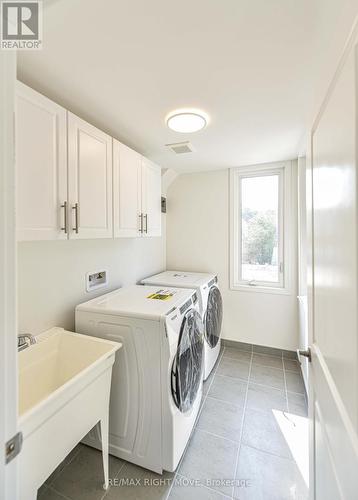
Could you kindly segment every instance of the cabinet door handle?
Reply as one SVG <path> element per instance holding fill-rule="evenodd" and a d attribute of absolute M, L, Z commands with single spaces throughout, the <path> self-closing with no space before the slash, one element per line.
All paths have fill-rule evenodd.
<path fill-rule="evenodd" d="M 147 235 L 148 231 L 148 214 L 146 214 L 144 215 L 145 223 L 145 227 L 144 231 Z"/>
<path fill-rule="evenodd" d="M 75 210 L 75 227 L 73 229 L 77 235 L 79 232 L 79 206 L 76 202 L 74 206 L 72 206 L 72 210 Z"/>
<path fill-rule="evenodd" d="M 139 213 L 139 232 L 142 233 L 143 233 L 143 214 L 141 213 Z"/>
<path fill-rule="evenodd" d="M 61 231 L 64 231 L 66 235 L 68 232 L 68 228 L 67 211 L 67 201 L 63 201 L 65 202 L 61 206 L 64 210 L 64 227 L 61 227 Z"/>

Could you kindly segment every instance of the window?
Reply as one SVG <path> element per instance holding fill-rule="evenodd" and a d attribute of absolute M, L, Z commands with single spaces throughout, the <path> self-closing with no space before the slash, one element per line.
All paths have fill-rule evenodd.
<path fill-rule="evenodd" d="M 230 233 L 231 245 L 231 289 L 266 291 L 281 293 L 288 292 L 288 261 L 287 243 L 288 221 L 287 199 L 290 186 L 290 162 L 283 164 L 272 164 L 259 166 L 236 168 L 231 170 L 231 229 Z"/>

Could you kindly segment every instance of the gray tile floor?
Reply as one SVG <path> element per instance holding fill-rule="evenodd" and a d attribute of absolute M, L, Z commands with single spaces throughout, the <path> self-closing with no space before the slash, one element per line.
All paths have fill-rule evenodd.
<path fill-rule="evenodd" d="M 200 414 L 191 439 L 176 473 L 166 473 L 160 476 L 114 457 L 110 457 L 110 475 L 113 484 L 106 493 L 102 488 L 103 482 L 101 456 L 100 452 L 83 445 L 77 446 L 46 482 L 39 492 L 38 500 L 159 500 L 179 500 L 183 499 L 208 500 L 232 499 L 241 500 L 308 500 L 307 488 L 272 410 L 282 411 L 289 427 L 295 425 L 290 414 L 307 417 L 307 406 L 303 382 L 297 362 L 292 359 L 286 359 L 279 350 L 275 356 L 224 346 L 215 369 L 204 385 L 204 395 Z M 124 486 L 123 479 L 127 480 Z"/>

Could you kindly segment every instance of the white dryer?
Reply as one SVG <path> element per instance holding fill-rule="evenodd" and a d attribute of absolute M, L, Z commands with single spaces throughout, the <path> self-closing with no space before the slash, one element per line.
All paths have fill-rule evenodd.
<path fill-rule="evenodd" d="M 109 435 L 110 453 L 123 459 L 159 473 L 175 470 L 183 453 L 195 423 L 199 411 L 202 394 L 204 334 L 196 290 L 170 288 L 164 290 L 159 287 L 136 285 L 120 289 L 76 306 L 76 332 L 121 342 L 124 346 L 117 354 L 113 369 L 111 393 Z M 100 449 L 99 429 L 95 428 L 85 439 L 85 443 Z"/>
<path fill-rule="evenodd" d="M 217 275 L 208 273 L 187 272 L 177 271 L 166 271 L 147 278 L 141 282 L 146 285 L 168 286 L 195 289 L 198 294 L 200 309 L 204 326 L 205 339 L 204 350 L 204 381 L 209 376 L 214 366 L 220 351 L 220 338 L 222 322 L 223 308 L 222 297 L 218 285 Z"/>

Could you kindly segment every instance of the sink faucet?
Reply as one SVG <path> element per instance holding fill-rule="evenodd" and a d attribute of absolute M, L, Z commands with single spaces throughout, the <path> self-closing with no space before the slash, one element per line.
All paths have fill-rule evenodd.
<path fill-rule="evenodd" d="M 32 335 L 28 333 L 24 334 L 22 334 L 18 335 L 18 351 L 21 351 L 32 345 L 36 343 L 36 338 Z"/>

